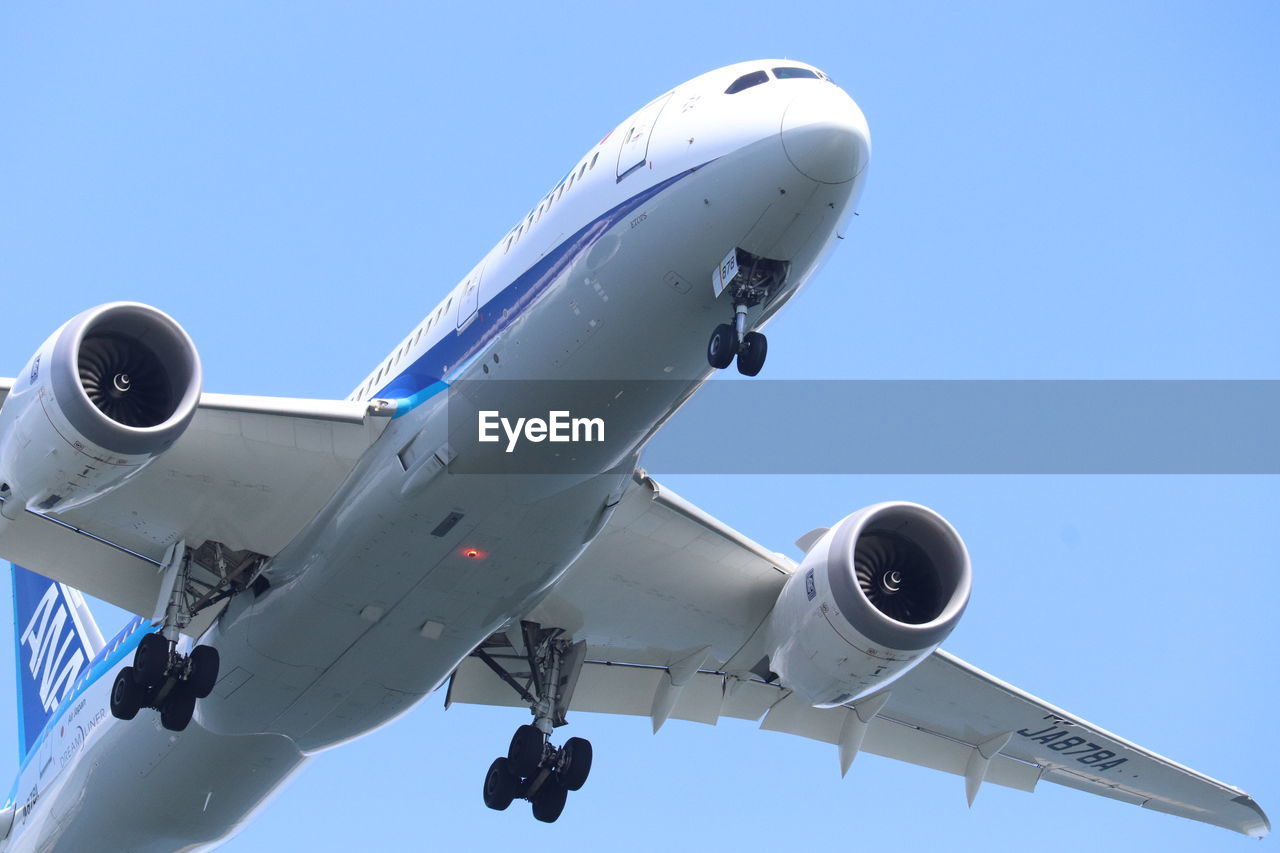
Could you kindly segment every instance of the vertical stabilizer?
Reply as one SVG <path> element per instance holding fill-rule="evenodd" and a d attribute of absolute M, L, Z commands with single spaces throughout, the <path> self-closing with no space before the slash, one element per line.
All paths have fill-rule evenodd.
<path fill-rule="evenodd" d="M 54 711 L 70 691 L 77 679 L 103 645 L 103 639 L 79 591 L 13 564 L 14 615 L 20 758 L 25 758 Z"/>

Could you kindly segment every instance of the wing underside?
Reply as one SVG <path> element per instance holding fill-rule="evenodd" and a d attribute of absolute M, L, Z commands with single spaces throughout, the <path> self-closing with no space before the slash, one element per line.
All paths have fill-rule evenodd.
<path fill-rule="evenodd" d="M 205 394 L 190 426 L 174 446 L 126 483 L 94 502 L 57 515 L 28 510 L 0 532 L 0 559 L 7 559 L 139 615 L 150 616 L 156 607 L 166 552 L 179 540 L 196 549 L 207 543 L 217 559 L 234 559 L 243 554 L 271 557 L 293 539 L 318 513 L 384 429 L 395 408 L 386 402 L 329 401 Z M 188 627 L 188 633 L 201 634 L 218 612 L 210 608 Z M 12 381 L 0 379 L 0 402 Z"/>
<path fill-rule="evenodd" d="M 587 643 L 586 660 L 572 694 L 570 710 L 652 717 L 655 730 L 669 717 L 715 725 L 722 717 L 756 721 L 762 730 L 783 732 L 833 744 L 843 770 L 861 750 L 961 776 L 970 802 L 984 783 L 1031 792 L 1042 780 L 1260 837 L 1270 831 L 1266 816 L 1249 795 L 1127 741 L 1010 685 L 944 651 L 936 652 L 886 689 L 850 705 L 827 709 L 813 708 L 779 684 L 767 683 L 750 671 L 763 654 L 759 631 L 794 563 L 730 529 L 640 473 L 601 534 L 548 599 L 527 617 Z M 450 684 L 447 702 L 521 706 L 520 696 L 480 659 L 472 656 L 459 667 Z M 498 634 L 483 647 L 491 657 L 502 657 L 508 635 Z M 518 667 L 520 654 L 506 655 Z"/>

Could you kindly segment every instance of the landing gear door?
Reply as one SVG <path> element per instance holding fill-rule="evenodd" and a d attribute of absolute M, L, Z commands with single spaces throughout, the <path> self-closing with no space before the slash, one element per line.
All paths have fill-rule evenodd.
<path fill-rule="evenodd" d="M 640 110 L 632 119 L 622 140 L 617 169 L 617 181 L 621 180 L 646 162 L 650 138 L 655 124 L 664 106 L 671 97 L 671 92 L 655 100 Z"/>

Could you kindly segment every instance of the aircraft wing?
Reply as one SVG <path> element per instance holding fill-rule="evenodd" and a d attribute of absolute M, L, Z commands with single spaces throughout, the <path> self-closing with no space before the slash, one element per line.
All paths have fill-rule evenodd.
<path fill-rule="evenodd" d="M 221 543 L 228 552 L 247 551 L 267 556 L 275 555 L 318 513 L 370 445 L 380 436 L 394 411 L 391 403 L 317 400 L 204 394 L 190 427 L 171 448 L 123 485 L 93 502 L 55 516 L 30 510 L 0 531 L 0 559 L 6 559 L 142 616 L 153 614 L 162 580 L 158 566 L 170 546 L 181 539 L 195 547 L 206 541 Z M 186 629 L 198 636 L 219 612 L 211 607 Z M 0 404 L 13 380 L 0 378 Z"/>
<path fill-rule="evenodd" d="M 843 771 L 861 750 L 962 776 L 970 803 L 984 781 L 1026 791 L 1046 781 L 1257 836 L 1270 832 L 1268 817 L 1247 794 L 1153 753 L 1012 686 L 940 649 L 881 692 L 847 706 L 817 710 L 781 687 L 749 673 L 763 654 L 761 628 L 795 563 L 760 546 L 655 483 L 640 472 L 601 534 L 529 620 L 554 626 L 587 643 L 586 658 L 569 709 L 653 717 L 655 731 L 669 717 L 714 724 L 723 716 L 759 721 L 760 727 L 835 744 Z M 450 684 L 447 702 L 521 706 L 519 696 L 476 656 L 460 665 Z M 483 647 L 496 659 L 511 651 L 507 635 L 495 635 Z"/>

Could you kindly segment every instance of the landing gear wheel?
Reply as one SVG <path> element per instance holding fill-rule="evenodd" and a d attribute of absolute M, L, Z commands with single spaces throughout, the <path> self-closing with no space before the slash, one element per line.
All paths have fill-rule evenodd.
<path fill-rule="evenodd" d="M 555 822 L 564 810 L 569 790 L 553 775 L 546 779 L 539 790 L 533 796 L 531 801 L 533 816 L 539 821 L 549 823 Z"/>
<path fill-rule="evenodd" d="M 569 791 L 576 791 L 583 787 L 590 772 L 592 761 L 592 747 L 589 741 L 582 738 L 575 737 L 567 740 L 563 748 L 564 759 L 560 772 L 560 779 L 564 787 Z"/>
<path fill-rule="evenodd" d="M 745 335 L 737 357 L 737 367 L 739 372 L 747 376 L 756 376 L 762 368 L 767 354 L 767 339 L 762 333 L 752 331 Z"/>
<path fill-rule="evenodd" d="M 724 369 L 732 362 L 736 351 L 736 333 L 734 327 L 729 324 L 720 324 L 713 332 L 708 343 L 707 356 L 710 366 L 717 369 Z"/>
<path fill-rule="evenodd" d="M 125 667 L 118 674 L 113 684 L 110 696 L 110 708 L 113 716 L 122 720 L 130 720 L 134 718 L 140 709 L 142 700 L 141 689 L 137 684 L 133 667 Z"/>
<path fill-rule="evenodd" d="M 162 681 L 169 662 L 169 642 L 161 634 L 152 633 L 143 636 L 135 652 L 132 669 L 136 684 L 143 688 L 150 689 L 156 686 Z"/>
<path fill-rule="evenodd" d="M 508 808 L 519 792 L 520 780 L 510 769 L 508 758 L 499 757 L 490 765 L 484 781 L 483 794 L 484 803 L 488 808 L 496 810 L 504 810 Z"/>
<path fill-rule="evenodd" d="M 523 725 L 518 728 L 512 738 L 507 757 L 511 772 L 520 777 L 525 778 L 533 776 L 537 771 L 542 760 L 545 743 L 545 735 L 534 725 Z"/>
<path fill-rule="evenodd" d="M 190 657 L 190 670 L 187 681 L 187 689 L 198 699 L 206 698 L 211 692 L 216 683 L 219 670 L 220 661 L 219 654 L 215 648 L 205 645 L 198 645 L 192 651 Z"/>
<path fill-rule="evenodd" d="M 178 685 L 166 699 L 161 710 L 160 716 L 162 725 L 165 729 L 176 732 L 184 731 L 192 719 L 196 702 L 196 696 L 182 685 Z"/>

